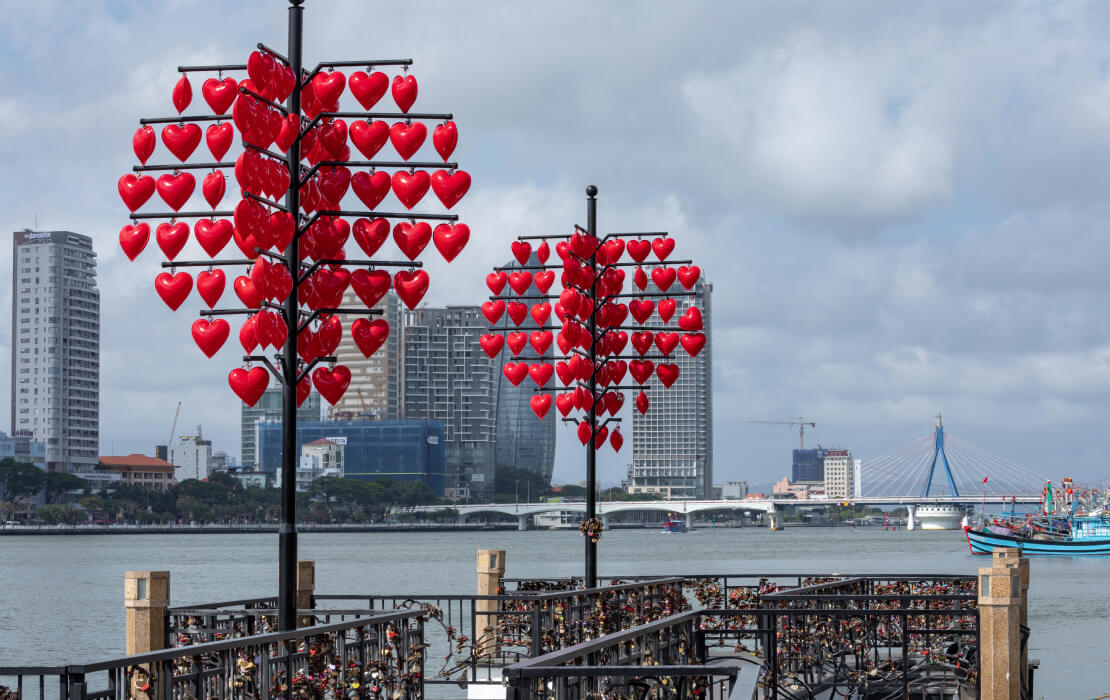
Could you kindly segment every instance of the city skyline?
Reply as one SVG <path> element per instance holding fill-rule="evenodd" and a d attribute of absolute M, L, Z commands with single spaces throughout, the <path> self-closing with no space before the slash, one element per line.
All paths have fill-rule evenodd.
<path fill-rule="evenodd" d="M 784 2 L 767 11 L 716 4 L 694 12 L 660 2 L 634 14 L 573 3 L 531 10 L 494 2 L 476 11 L 444 6 L 432 14 L 336 1 L 331 11 L 306 13 L 306 41 L 314 53 L 412 55 L 424 105 L 452 109 L 463 133 L 458 154 L 475 181 L 459 212 L 475 234 L 452 266 L 431 259 L 428 304 L 481 303 L 484 277 L 516 234 L 567 230 L 584 219 L 582 188 L 597 183 L 602 230 L 669 230 L 715 283 L 715 480 L 772 481 L 789 472 L 793 432 L 743 424 L 746 419 L 812 418 L 814 443 L 848 445 L 865 461 L 927 434 L 938 409 L 949 418 L 952 433 L 1051 476 L 1102 479 L 1100 428 L 1110 408 L 1110 324 L 1102 317 L 1108 291 L 1100 260 L 1109 252 L 1103 229 L 1107 113 L 1104 109 L 1107 13 L 1098 6 L 941 5 L 834 8 Z M 138 114 L 171 115 L 169 95 L 177 64 L 243 60 L 257 41 L 284 45 L 284 12 L 227 6 L 213 25 L 189 1 L 174 6 L 47 2 L 5 8 L 4 39 L 20 76 L 0 105 L 10 129 L 4 156 L 14 164 L 0 190 L 7 229 L 67 229 L 89 233 L 100 256 L 103 317 L 101 453 L 145 452 L 164 442 L 179 400 L 184 425 L 204 424 L 215 445 L 234 452 L 240 407 L 226 387 L 226 369 L 237 355 L 233 341 L 212 361 L 203 358 L 187 334 L 200 304 L 193 298 L 173 314 L 153 295 L 154 255 L 126 264 L 115 240 L 126 216 L 113 188 L 133 162 L 128 148 Z M 583 471 L 572 433 L 559 426 L 556 481 L 576 481 Z M 627 453 L 600 458 L 601 480 L 620 480 L 629 460 Z M 159 36 L 160 52 L 138 56 L 128 48 L 134 36 Z M 452 49 L 410 39 L 438 32 L 452 35 Z M 0 346 L 11 353 L 9 329 L 2 330 Z M 11 260 L 0 260 L 0 275 L 11 275 Z M 47 87 L 68 74 L 65 91 Z M 80 51 L 96 40 L 105 51 Z"/>

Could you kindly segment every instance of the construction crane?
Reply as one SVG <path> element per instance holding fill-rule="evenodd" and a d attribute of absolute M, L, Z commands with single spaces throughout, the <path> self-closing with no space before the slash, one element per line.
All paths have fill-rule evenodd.
<path fill-rule="evenodd" d="M 176 428 L 176 424 L 178 420 L 182 404 L 179 400 L 171 428 L 170 434 L 167 443 L 167 450 L 172 449 L 172 442 Z"/>
<path fill-rule="evenodd" d="M 773 424 L 795 426 L 799 426 L 799 431 L 800 449 L 804 449 L 804 433 L 806 425 L 815 429 L 815 423 L 805 421 L 804 417 L 799 417 L 798 421 L 755 420 L 749 420 L 745 422 L 750 423 Z"/>

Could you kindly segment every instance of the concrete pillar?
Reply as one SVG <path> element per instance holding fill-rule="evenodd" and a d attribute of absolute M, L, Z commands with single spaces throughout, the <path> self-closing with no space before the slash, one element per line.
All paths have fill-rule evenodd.
<path fill-rule="evenodd" d="M 170 589 L 170 571 L 126 571 L 125 576 L 124 600 L 126 619 L 126 651 L 128 655 L 139 654 L 166 649 L 165 611 L 169 607 Z"/>
<path fill-rule="evenodd" d="M 993 549 L 993 561 L 992 566 L 996 568 L 1001 567 L 1016 569 L 1020 576 L 1021 586 L 1019 608 L 1019 621 L 1021 625 L 1028 627 L 1028 594 L 1030 579 L 1030 564 L 1029 559 L 1022 557 L 1020 548 L 1000 548 Z M 1021 667 L 1024 678 L 1028 673 L 1028 645 L 1022 650 L 1021 659 Z"/>
<path fill-rule="evenodd" d="M 475 605 L 476 619 L 475 646 L 478 656 L 496 654 L 499 650 L 499 616 L 481 614 L 499 610 L 499 602 L 494 600 L 476 600 Z M 505 570 L 505 550 L 479 549 L 477 553 L 477 595 L 499 595 Z"/>
<path fill-rule="evenodd" d="M 529 528 L 527 526 L 528 518 L 528 514 L 518 515 L 518 531 L 525 531 Z"/>
<path fill-rule="evenodd" d="M 768 518 L 769 526 L 771 531 L 776 531 L 782 528 L 781 518 L 780 514 L 776 508 L 772 507 L 772 509 L 765 512 Z"/>
<path fill-rule="evenodd" d="M 314 560 L 297 561 L 296 578 L 296 606 L 298 610 L 314 609 L 314 581 L 315 577 Z M 311 626 L 315 621 L 312 616 L 298 617 L 297 627 L 304 627 Z"/>
<path fill-rule="evenodd" d="M 1019 569 L 996 561 L 993 567 L 979 569 L 980 650 L 981 700 L 1019 700 L 1022 670 L 1020 648 L 1020 616 L 1021 576 Z"/>
<path fill-rule="evenodd" d="M 694 528 L 694 519 L 692 513 L 686 513 L 685 516 L 685 523 L 687 531 L 692 531 Z"/>
<path fill-rule="evenodd" d="M 912 531 L 916 529 L 916 505 L 907 505 L 907 525 L 906 529 Z"/>

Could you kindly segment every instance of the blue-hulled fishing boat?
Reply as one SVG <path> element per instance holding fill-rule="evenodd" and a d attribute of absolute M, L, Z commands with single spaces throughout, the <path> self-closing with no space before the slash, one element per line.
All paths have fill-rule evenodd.
<path fill-rule="evenodd" d="M 1100 514 L 1067 518 L 1030 518 L 1021 523 L 997 521 L 977 529 L 965 527 L 965 531 L 972 554 L 991 554 L 996 547 L 1018 547 L 1024 555 L 1110 555 L 1110 515 Z"/>
<path fill-rule="evenodd" d="M 668 517 L 664 522 L 663 527 L 663 533 L 686 533 L 688 530 L 685 521 L 677 518 Z"/>

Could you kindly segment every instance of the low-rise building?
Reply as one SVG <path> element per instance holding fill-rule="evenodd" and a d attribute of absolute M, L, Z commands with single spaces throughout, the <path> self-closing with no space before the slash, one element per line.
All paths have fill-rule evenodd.
<path fill-rule="evenodd" d="M 98 470 L 103 473 L 119 475 L 110 481 L 121 485 L 136 486 L 158 490 L 165 490 L 176 484 L 174 465 L 162 459 L 139 454 L 133 454 L 124 456 L 100 456 Z"/>
<path fill-rule="evenodd" d="M 30 463 L 43 468 L 45 460 L 45 443 L 34 439 L 30 431 L 17 432 L 11 436 L 0 430 L 0 459 L 10 458 L 23 463 Z"/>
<path fill-rule="evenodd" d="M 807 484 L 792 484 L 787 477 L 783 477 L 780 481 L 775 483 L 771 494 L 775 497 L 792 498 L 801 500 L 808 498 L 812 490 L 811 486 Z"/>
<path fill-rule="evenodd" d="M 723 499 L 744 499 L 748 495 L 749 489 L 748 481 L 729 481 L 722 485 L 720 496 Z"/>

